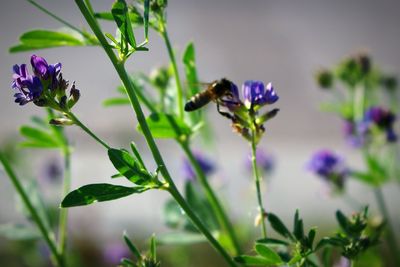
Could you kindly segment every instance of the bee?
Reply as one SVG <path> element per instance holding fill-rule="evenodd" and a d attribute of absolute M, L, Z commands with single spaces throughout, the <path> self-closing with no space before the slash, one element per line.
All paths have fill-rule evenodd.
<path fill-rule="evenodd" d="M 225 97 L 232 97 L 231 89 L 234 84 L 230 81 L 224 78 L 223 79 L 214 81 L 208 85 L 207 89 L 203 91 L 198 93 L 190 98 L 190 100 L 185 104 L 184 111 L 189 112 L 194 111 L 206 105 L 212 101 L 217 102 L 218 106 L 221 98 Z"/>

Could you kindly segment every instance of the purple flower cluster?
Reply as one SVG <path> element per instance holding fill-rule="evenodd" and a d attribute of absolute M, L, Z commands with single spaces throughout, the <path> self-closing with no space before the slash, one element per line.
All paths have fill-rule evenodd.
<path fill-rule="evenodd" d="M 210 160 L 205 157 L 201 154 L 197 152 L 193 154 L 200 167 L 206 176 L 210 175 L 211 174 L 215 171 L 215 164 Z M 182 171 L 183 169 L 183 174 L 186 180 L 190 181 L 194 181 L 196 179 L 196 175 L 190 162 L 186 159 L 183 162 Z"/>
<path fill-rule="evenodd" d="M 329 150 L 324 149 L 317 152 L 313 154 L 309 163 L 308 164 L 308 169 L 326 181 L 334 185 L 338 189 L 343 189 L 345 180 L 349 173 L 349 170 L 345 164 L 343 159 L 333 152 Z"/>
<path fill-rule="evenodd" d="M 349 120 L 345 120 L 344 127 L 344 133 L 347 140 L 351 146 L 356 147 L 363 147 L 366 143 L 370 141 L 373 136 L 377 134 L 383 133 L 386 141 L 390 143 L 397 141 L 397 136 L 394 130 L 394 125 L 396 117 L 390 110 L 380 107 L 372 106 L 365 112 L 363 120 L 356 122 Z"/>
<path fill-rule="evenodd" d="M 258 108 L 267 104 L 272 104 L 276 102 L 279 98 L 276 93 L 271 83 L 268 83 L 266 89 L 262 81 L 252 80 L 247 80 L 242 86 L 242 93 L 244 101 L 242 101 L 239 95 L 239 91 L 237 86 L 232 82 L 230 87 L 231 93 L 228 98 L 222 98 L 221 103 L 222 105 L 227 107 L 231 112 L 237 111 L 239 108 L 244 106 L 248 109 Z"/>
<path fill-rule="evenodd" d="M 274 109 L 260 115 L 259 112 L 260 108 L 266 105 L 275 103 L 279 98 L 274 89 L 271 83 L 270 83 L 265 87 L 263 82 L 255 80 L 247 80 L 242 86 L 242 90 L 243 102 L 241 99 L 238 88 L 235 84 L 225 80 L 229 83 L 225 86 L 230 86 L 230 92 L 217 101 L 219 105 L 226 108 L 228 112 L 226 112 L 219 110 L 220 114 L 228 118 L 232 121 L 232 128 L 238 133 L 248 140 L 251 140 L 251 133 L 255 133 L 256 143 L 260 139 L 265 129 L 263 125 L 266 121 L 274 117 L 278 113 L 279 109 Z"/>
<path fill-rule="evenodd" d="M 71 108 L 77 101 L 80 95 L 79 90 L 73 85 L 71 89 L 69 99 L 65 94 L 65 92 L 68 87 L 68 81 L 64 80 L 61 73 L 61 63 L 52 64 L 48 64 L 44 58 L 34 55 L 32 55 L 30 60 L 33 74 L 29 74 L 26 64 L 17 65 L 13 65 L 12 88 L 17 91 L 14 95 L 16 104 L 23 105 L 32 102 L 39 106 L 48 106 L 61 111 Z"/>

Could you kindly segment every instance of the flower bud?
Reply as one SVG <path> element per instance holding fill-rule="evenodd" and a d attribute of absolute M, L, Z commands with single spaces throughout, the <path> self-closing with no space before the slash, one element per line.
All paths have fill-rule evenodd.
<path fill-rule="evenodd" d="M 54 118 L 49 121 L 50 124 L 60 126 L 67 126 L 72 125 L 75 123 L 71 120 L 66 118 Z"/>
<path fill-rule="evenodd" d="M 333 84 L 334 78 L 331 72 L 327 70 L 321 70 L 316 73 L 315 77 L 318 84 L 322 89 L 331 89 Z"/>

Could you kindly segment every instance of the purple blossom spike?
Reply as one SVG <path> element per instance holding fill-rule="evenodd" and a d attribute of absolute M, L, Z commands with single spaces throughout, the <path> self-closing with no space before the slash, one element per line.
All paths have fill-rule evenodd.
<path fill-rule="evenodd" d="M 210 160 L 206 158 L 201 154 L 196 152 L 195 154 L 194 152 L 194 156 L 204 173 L 207 176 L 211 174 L 215 171 L 215 167 L 214 163 Z M 196 177 L 195 171 L 193 170 L 192 166 L 189 161 L 186 158 L 183 162 L 183 174 L 185 178 L 189 181 L 194 181 Z"/>
<path fill-rule="evenodd" d="M 308 169 L 326 181 L 333 184 L 339 189 L 343 189 L 345 178 L 349 175 L 349 170 L 345 164 L 343 159 L 333 152 L 329 150 L 324 149 L 316 152 L 312 157 L 308 165 Z"/>
<path fill-rule="evenodd" d="M 272 104 L 276 102 L 279 98 L 275 92 L 273 87 L 271 83 L 268 84 L 266 89 L 262 81 L 247 80 L 243 85 L 242 88 L 244 99 L 244 104 L 248 109 L 254 106 L 262 106 L 266 104 Z"/>

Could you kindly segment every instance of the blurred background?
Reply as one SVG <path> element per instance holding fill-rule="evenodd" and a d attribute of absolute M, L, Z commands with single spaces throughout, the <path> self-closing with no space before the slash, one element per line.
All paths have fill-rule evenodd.
<path fill-rule="evenodd" d="M 333 149 L 342 154 L 351 166 L 362 167 L 358 152 L 348 147 L 343 139 L 341 122 L 335 115 L 319 112 L 320 102 L 330 99 L 327 94 L 318 89 L 314 81 L 314 74 L 320 67 L 330 67 L 345 57 L 360 50 L 369 52 L 376 63 L 389 73 L 398 74 L 400 70 L 400 17 L 398 13 L 400 2 L 393 0 L 323 1 L 319 0 L 291 1 L 176 0 L 170 2 L 167 12 L 169 34 L 180 59 L 187 42 L 195 42 L 199 78 L 205 82 L 225 77 L 239 84 L 251 78 L 273 83 L 280 100 L 274 106 L 281 108 L 278 116 L 266 125 L 266 133 L 259 146 L 274 155 L 276 167 L 264 189 L 265 208 L 280 215 L 290 223 L 296 208 L 300 209 L 307 227 L 316 225 L 321 229 L 335 226 L 334 211 L 339 208 L 349 213 L 353 209 L 340 199 L 327 196 L 323 184 L 306 170 L 306 163 L 314 151 L 321 148 Z M 99 47 L 79 47 L 41 50 L 35 54 L 45 57 L 49 63 L 62 62 L 64 76 L 70 80 L 75 80 L 82 93 L 74 112 L 96 133 L 115 147 L 125 147 L 134 139 L 149 166 L 155 167 L 142 136 L 136 132 L 136 121 L 130 107 L 104 108 L 101 103 L 105 99 L 115 95 L 115 89 L 120 82 L 105 54 Z M 157 191 L 114 201 L 71 209 L 69 228 L 73 239 L 79 241 L 74 249 L 85 251 L 90 260 L 87 266 L 100 266 L 91 255 L 96 255 L 109 243 L 121 243 L 122 232 L 126 229 L 135 240 L 142 242 L 153 233 L 160 234 L 170 231 L 163 225 L 162 208 L 168 196 Z M 30 53 L 8 54 L 8 48 L 16 43 L 20 34 L 30 29 L 40 28 L 55 29 L 63 26 L 24 1 L 8 1 L 0 11 L 1 36 L 0 41 L 1 62 L 0 67 L 0 143 L 4 145 L 20 140 L 18 130 L 20 125 L 28 123 L 32 115 L 43 115 L 45 111 L 33 105 L 19 106 L 14 103 L 11 87 L 11 68 L 14 64 L 29 63 Z M 251 227 L 256 213 L 256 198 L 250 174 L 243 165 L 250 148 L 242 138 L 232 132 L 228 121 L 209 108 L 209 116 L 216 136 L 215 146 L 205 148 L 199 143 L 194 149 L 202 151 L 217 163 L 217 171 L 211 178 L 235 220 L 248 229 L 251 236 L 258 230 Z M 68 127 L 67 133 L 75 148 L 72 160 L 72 189 L 93 182 L 108 182 L 115 171 L 102 148 L 76 127 Z M 155 67 L 168 64 L 168 56 L 162 40 L 155 32 L 150 31 L 149 53 L 137 53 L 130 60 L 127 67 L 131 72 L 140 71 L 148 73 Z M 62 159 L 56 152 L 23 150 L 25 168 L 20 170 L 21 175 L 40 180 L 44 169 L 51 161 L 62 165 Z M 25 220 L 16 208 L 14 189 L 5 175 L 0 172 L 0 224 Z M 160 140 L 159 144 L 166 162 L 178 184 L 182 184 L 182 151 L 172 140 Z M 49 9 L 75 25 L 88 28 L 73 1 L 40 1 Z M 185 266 L 219 266 L 219 256 L 207 244 L 193 246 L 186 256 L 196 258 Z M 399 233 L 398 184 L 386 184 L 384 191 L 397 232 Z M 372 190 L 351 180 L 348 184 L 350 194 L 360 202 L 368 204 L 376 212 Z M 0 238 L 0 257 L 15 262 L 13 266 L 30 266 L 25 262 L 14 258 L 16 249 L 20 245 Z M 60 185 L 49 184 L 43 179 L 39 183 L 49 201 L 58 205 Z M 110 10 L 112 1 L 92 1 L 96 11 Z M 216 263 L 203 264 L 204 253 L 215 259 Z M 104 28 L 110 32 L 114 31 L 113 23 L 105 23 Z M 171 253 L 178 255 L 183 248 L 176 247 Z"/>

